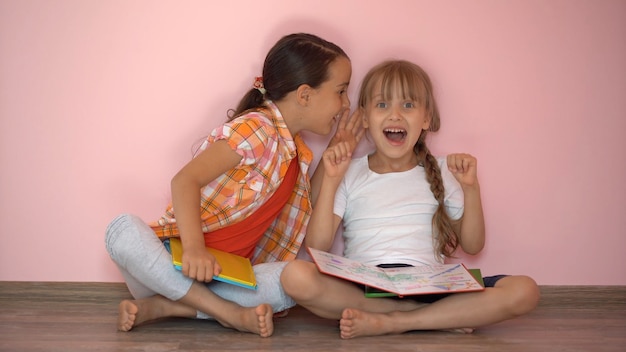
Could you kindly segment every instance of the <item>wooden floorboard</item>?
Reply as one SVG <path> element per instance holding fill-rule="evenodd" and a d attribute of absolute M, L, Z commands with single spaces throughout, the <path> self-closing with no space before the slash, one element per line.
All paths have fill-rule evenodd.
<path fill-rule="evenodd" d="M 591 351 L 626 351 L 626 286 L 541 286 L 542 297 L 538 308 L 527 316 L 480 329 L 469 335 L 441 332 L 412 332 L 398 335 L 340 340 L 337 322 L 318 318 L 299 307 L 292 309 L 288 317 L 275 320 L 275 333 L 271 338 L 265 338 L 224 328 L 214 321 L 172 319 L 138 327 L 127 333 L 116 331 L 117 306 L 120 300 L 131 297 L 123 284 L 112 283 L 0 282 L 0 351 L 243 351 L 288 351 L 292 352 L 335 351 L 506 351 Z"/>

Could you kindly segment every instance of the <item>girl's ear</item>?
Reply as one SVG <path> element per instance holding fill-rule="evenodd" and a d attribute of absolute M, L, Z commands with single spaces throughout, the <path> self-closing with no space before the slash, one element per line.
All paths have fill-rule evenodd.
<path fill-rule="evenodd" d="M 426 111 L 425 116 L 424 123 L 422 129 L 425 131 L 429 130 L 431 123 L 432 119 L 432 115 L 427 112 Z"/>
<path fill-rule="evenodd" d="M 367 113 L 365 109 L 361 107 L 360 106 L 361 114 L 362 124 L 363 128 L 367 128 L 369 127 Z"/>
<path fill-rule="evenodd" d="M 296 97 L 298 104 L 302 106 L 306 106 L 308 105 L 311 94 L 312 94 L 313 88 L 307 84 L 302 84 L 297 88 L 296 93 Z"/>

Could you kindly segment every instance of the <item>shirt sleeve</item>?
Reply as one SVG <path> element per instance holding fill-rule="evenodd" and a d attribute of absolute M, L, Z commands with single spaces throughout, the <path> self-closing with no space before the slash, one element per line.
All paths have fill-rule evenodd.
<path fill-rule="evenodd" d="M 346 215 L 349 200 L 350 190 L 354 189 L 355 177 L 366 172 L 363 169 L 363 158 L 360 158 L 352 160 L 336 192 L 334 202 L 333 213 L 343 219 Z M 365 160 L 367 160 L 367 156 L 365 156 Z M 368 165 L 366 161 L 364 165 Z"/>
<path fill-rule="evenodd" d="M 238 154 L 242 156 L 241 165 L 250 165 L 257 164 L 264 154 L 271 140 L 275 135 L 272 131 L 271 121 L 262 115 L 258 114 L 248 114 L 240 117 L 214 129 L 208 139 L 209 144 L 219 140 L 226 140 L 230 147 Z"/>
<path fill-rule="evenodd" d="M 462 188 L 454 176 L 449 170 L 445 158 L 441 158 L 439 163 L 443 182 L 445 190 L 445 196 L 444 203 L 448 214 L 452 220 L 457 220 L 461 218 L 464 212 L 464 196 Z"/>
<path fill-rule="evenodd" d="M 347 202 L 347 196 L 345 178 L 341 182 L 336 192 L 335 196 L 333 213 L 343 219 L 345 213 Z"/>

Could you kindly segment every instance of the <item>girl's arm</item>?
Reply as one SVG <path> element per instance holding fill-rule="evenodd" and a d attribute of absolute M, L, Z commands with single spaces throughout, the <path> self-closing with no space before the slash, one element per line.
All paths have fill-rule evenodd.
<path fill-rule="evenodd" d="M 334 214 L 334 201 L 336 192 L 350 163 L 352 150 L 350 142 L 340 142 L 329 148 L 323 153 L 320 165 L 324 165 L 324 173 L 320 177 L 319 192 L 307 229 L 307 233 L 304 240 L 304 244 L 313 248 L 328 251 L 331 247 L 333 243 L 335 234 L 342 219 L 338 216 Z"/>
<path fill-rule="evenodd" d="M 358 144 L 364 133 L 364 129 L 362 127 L 362 113 L 360 109 L 357 109 L 351 116 L 348 108 L 343 113 L 338 125 L 336 131 L 327 148 L 331 148 L 341 142 L 347 142 L 352 152 Z M 325 167 L 321 159 L 311 178 L 311 199 L 313 206 L 315 206 L 320 190 Z"/>
<path fill-rule="evenodd" d="M 462 187 L 464 194 L 464 214 L 459 223 L 455 225 L 455 230 L 460 236 L 460 247 L 468 254 L 476 254 L 481 251 L 484 246 L 485 238 L 485 229 L 479 182 L 477 178 L 477 162 L 476 158 L 468 154 L 452 154 L 447 157 L 448 167 Z"/>
<path fill-rule="evenodd" d="M 174 177 L 171 182 L 172 202 L 176 217 L 176 221 L 180 231 L 183 248 L 182 269 L 183 274 L 199 281 L 211 281 L 213 276 L 221 273 L 221 268 L 216 263 L 215 257 L 206 251 L 200 215 L 200 196 L 201 188 L 221 175 L 237 166 L 242 157 L 231 149 L 226 141 L 220 140 L 210 145 L 181 169 Z"/>

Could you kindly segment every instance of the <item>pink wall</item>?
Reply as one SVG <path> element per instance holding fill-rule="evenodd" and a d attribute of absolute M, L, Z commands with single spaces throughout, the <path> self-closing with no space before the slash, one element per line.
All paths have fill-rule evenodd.
<path fill-rule="evenodd" d="M 103 234 L 107 223 L 120 212 L 132 212 L 149 221 L 159 216 L 169 199 L 169 179 L 190 157 L 194 143 L 222 120 L 259 73 L 266 50 L 282 35 L 294 31 L 311 31 L 338 43 L 350 54 L 354 65 L 352 97 L 366 69 L 388 56 L 410 59 L 423 65 L 434 78 L 443 116 L 443 129 L 430 140 L 434 153 L 469 152 L 478 156 L 489 238 L 481 256 L 461 259 L 491 275 L 499 272 L 531 274 L 541 284 L 626 285 L 626 212 L 623 203 L 626 191 L 626 3 L 620 0 L 398 1 L 322 0 L 312 3 L 296 1 L 165 1 L 0 0 L 0 237 L 0 280 L 39 281 L 123 281 L 104 249 Z M 316 152 L 325 144 L 325 138 L 312 138 Z"/>

